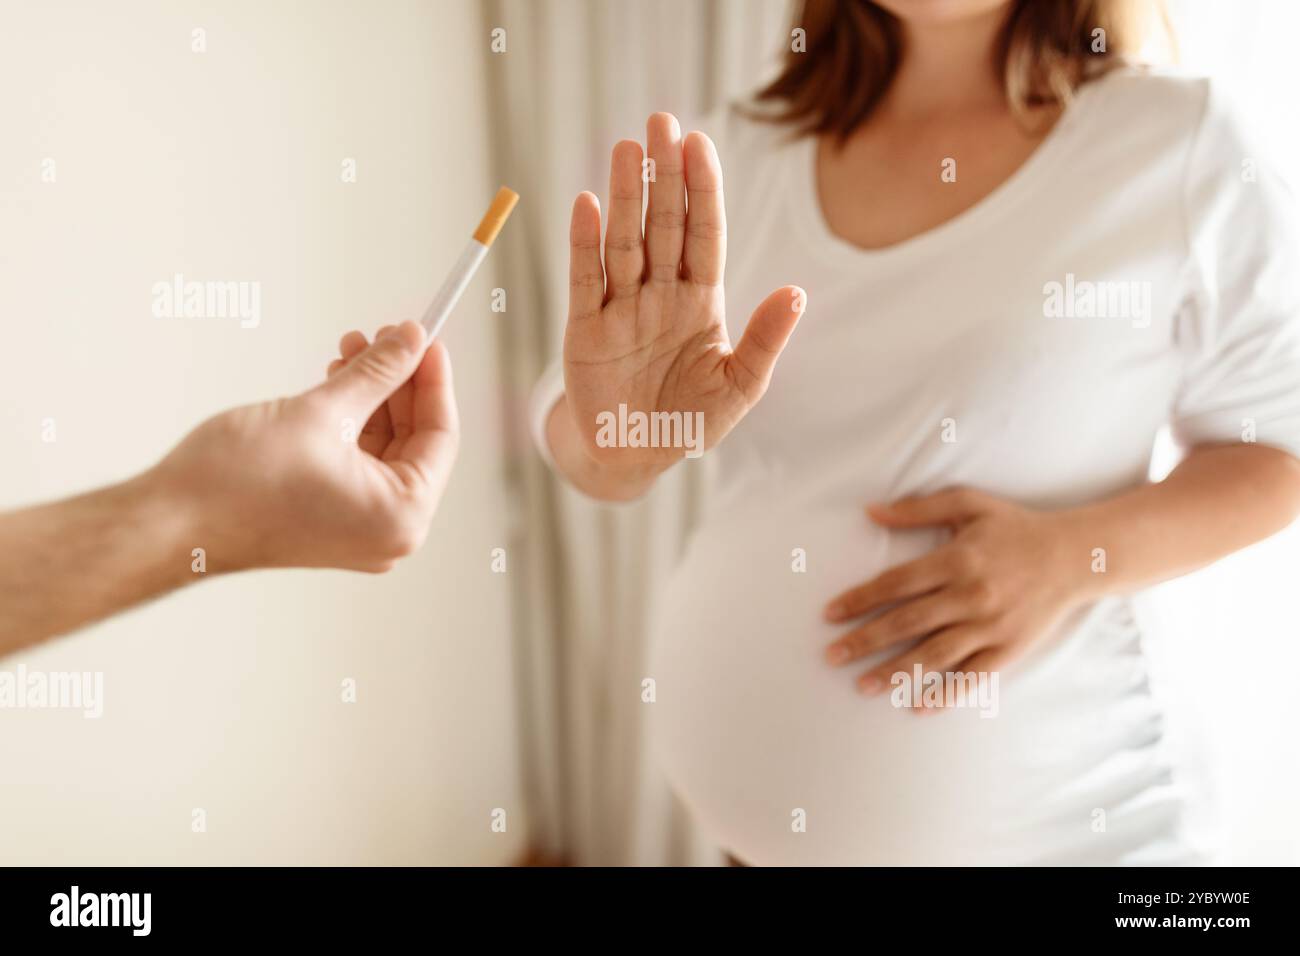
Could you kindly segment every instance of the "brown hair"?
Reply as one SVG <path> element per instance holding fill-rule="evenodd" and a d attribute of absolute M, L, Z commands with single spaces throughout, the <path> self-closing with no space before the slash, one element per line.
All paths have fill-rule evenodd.
<path fill-rule="evenodd" d="M 764 118 L 794 124 L 800 133 L 830 134 L 842 142 L 867 119 L 888 88 L 903 55 L 902 28 L 897 18 L 872 0 L 805 0 L 793 26 L 803 29 L 804 51 L 795 51 L 793 42 L 777 78 L 757 93 L 757 100 L 780 104 Z M 1136 47 L 1142 19 L 1133 0 L 1012 0 L 997 42 L 994 61 L 1003 77 L 1007 97 L 1014 113 L 1025 122 L 1035 107 L 1066 104 L 1078 85 L 1120 64 Z"/>

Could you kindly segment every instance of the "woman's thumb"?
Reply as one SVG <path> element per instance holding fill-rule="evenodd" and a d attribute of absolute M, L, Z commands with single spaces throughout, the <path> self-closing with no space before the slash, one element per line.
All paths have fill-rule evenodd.
<path fill-rule="evenodd" d="M 766 390 L 776 363 L 806 307 L 806 292 L 797 286 L 786 286 L 770 294 L 753 313 L 732 357 L 741 373 L 741 380 L 746 396 L 752 403 L 757 401 Z"/>

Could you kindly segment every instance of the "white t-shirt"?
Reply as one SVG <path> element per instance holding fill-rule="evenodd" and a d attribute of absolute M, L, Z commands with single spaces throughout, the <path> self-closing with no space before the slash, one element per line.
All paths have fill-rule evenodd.
<path fill-rule="evenodd" d="M 822 215 L 814 183 L 815 142 L 731 111 L 710 127 L 724 167 L 729 238 L 726 295 L 733 344 L 753 308 L 775 287 L 792 282 L 808 290 L 808 308 L 762 401 L 711 455 L 717 478 L 710 509 L 657 608 L 651 671 L 658 685 L 652 719 L 657 754 L 682 798 L 721 845 L 752 864 L 1167 863 L 1201 858 L 1186 828 L 1188 781 L 1170 749 L 1148 642 L 1166 637 L 1145 627 L 1139 601 L 1118 596 L 1089 605 L 1002 678 L 993 720 L 970 708 L 928 719 L 854 692 L 853 680 L 867 665 L 834 670 L 824 663 L 823 649 L 842 629 L 822 623 L 820 609 L 833 594 L 934 547 L 938 532 L 885 532 L 864 518 L 863 504 L 963 484 L 1031 506 L 1058 508 L 1096 501 L 1146 481 L 1157 430 L 1168 424 L 1181 444 L 1254 440 L 1300 454 L 1300 246 L 1292 197 L 1241 134 L 1207 82 L 1125 70 L 1086 84 L 1041 146 L 1011 178 L 971 209 L 933 230 L 885 249 L 864 252 L 831 234 Z M 561 386 L 555 374 L 538 386 L 537 409 L 548 409 Z"/>

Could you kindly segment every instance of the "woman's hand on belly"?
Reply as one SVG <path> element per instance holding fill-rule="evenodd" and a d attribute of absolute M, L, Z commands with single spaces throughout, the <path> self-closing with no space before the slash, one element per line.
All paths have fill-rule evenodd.
<path fill-rule="evenodd" d="M 594 194 L 583 192 L 575 201 L 571 225 L 570 303 L 564 343 L 566 402 L 585 449 L 594 461 L 616 465 L 651 462 L 666 467 L 686 454 L 693 457 L 719 442 L 763 395 L 776 362 L 805 307 L 804 292 L 793 285 L 776 290 L 758 307 L 734 351 L 724 321 L 723 279 L 726 238 L 721 169 L 713 144 L 700 132 L 682 138 L 677 119 L 661 112 L 647 121 L 649 162 L 644 167 L 641 146 L 630 140 L 615 145 L 611 160 L 609 216 L 602 264 L 600 206 Z M 649 183 L 649 201 L 642 229 L 642 181 Z"/>
<path fill-rule="evenodd" d="M 827 661 L 841 667 L 904 642 L 921 641 L 860 675 L 857 686 L 865 694 L 881 693 L 900 672 L 911 678 L 919 664 L 923 673 L 994 673 L 1020 657 L 1087 597 L 1086 579 L 1091 574 L 1087 548 L 1073 541 L 1073 526 L 1054 513 L 1035 511 L 971 489 L 955 489 L 868 508 L 868 513 L 878 524 L 895 529 L 946 526 L 952 531 L 951 540 L 925 556 L 889 570 L 835 597 L 826 607 L 826 618 L 835 623 L 875 614 L 827 647 Z"/>

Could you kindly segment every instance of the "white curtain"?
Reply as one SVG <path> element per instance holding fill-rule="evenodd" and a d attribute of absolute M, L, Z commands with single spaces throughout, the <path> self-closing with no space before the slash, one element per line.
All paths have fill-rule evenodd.
<path fill-rule="evenodd" d="M 674 564 L 699 501 L 695 475 L 680 471 L 642 504 L 617 508 L 598 506 L 555 483 L 530 447 L 525 409 L 529 389 L 559 350 L 567 304 L 567 228 L 571 201 L 583 189 L 607 195 L 609 148 L 622 137 L 644 141 L 644 121 L 653 111 L 672 111 L 687 123 L 755 85 L 779 53 L 789 11 L 782 0 L 485 0 L 485 33 L 503 29 L 504 51 L 488 55 L 487 68 L 500 177 L 520 192 L 522 229 L 506 230 L 507 311 L 501 331 L 502 357 L 513 398 L 511 479 L 517 490 L 521 516 L 512 548 L 518 672 L 531 830 L 540 851 L 578 865 L 717 863 L 719 855 L 697 836 L 644 755 L 641 726 L 647 598 Z"/>
<path fill-rule="evenodd" d="M 699 473 L 680 468 L 647 502 L 624 508 L 599 507 L 562 487 L 547 474 L 527 435 L 526 397 L 547 362 L 557 355 L 566 307 L 567 224 L 570 202 L 582 188 L 606 196 L 608 149 L 621 137 L 642 139 L 645 116 L 660 109 L 695 118 L 756 84 L 775 62 L 789 27 L 786 0 L 484 0 L 484 33 L 504 28 L 505 51 L 486 57 L 497 174 L 521 193 L 520 227 L 505 231 L 503 265 L 509 306 L 498 331 L 510 396 L 511 459 L 508 476 L 516 492 L 511 549 L 518 689 L 531 831 L 539 850 L 576 864 L 711 864 L 720 856 L 693 828 L 645 757 L 640 724 L 647 601 L 674 563 L 700 504 Z M 1300 860 L 1300 828 L 1292 821 L 1298 781 L 1290 676 L 1300 670 L 1300 619 L 1293 582 L 1300 563 L 1300 529 L 1293 529 L 1216 567 L 1160 589 L 1159 604 L 1180 626 L 1176 692 L 1207 726 L 1227 821 L 1229 862 L 1282 863 Z M 1300 61 L 1288 47 L 1300 30 L 1300 4 L 1265 1 L 1170 0 L 1182 66 L 1235 87 L 1244 111 L 1265 131 L 1273 157 L 1300 166 L 1300 134 L 1292 104 L 1300 88 Z"/>

